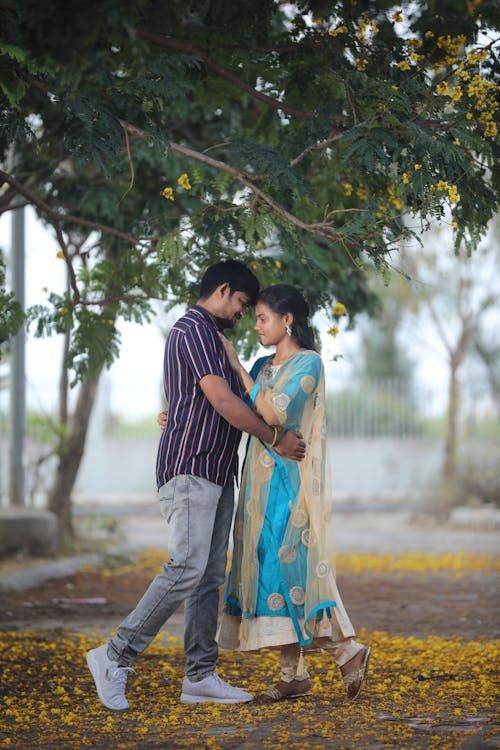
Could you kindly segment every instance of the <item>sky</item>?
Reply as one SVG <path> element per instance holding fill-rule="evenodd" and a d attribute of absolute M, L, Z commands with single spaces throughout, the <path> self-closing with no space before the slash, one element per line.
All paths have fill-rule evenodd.
<path fill-rule="evenodd" d="M 162 407 L 162 368 L 164 340 L 160 325 L 167 321 L 163 320 L 141 326 L 133 323 L 119 322 L 122 342 L 119 358 L 104 375 L 105 392 L 110 411 L 120 419 L 129 420 L 156 414 Z M 29 208 L 25 211 L 26 297 L 26 306 L 47 302 L 47 291 L 61 291 L 64 287 L 64 260 L 57 258 L 58 245 L 41 223 L 37 221 L 33 211 Z M 28 409 L 49 413 L 55 409 L 58 381 L 62 354 L 60 337 L 36 340 L 29 330 L 26 339 L 26 397 Z M 334 390 L 347 382 L 352 372 L 351 365 L 359 343 L 359 330 L 345 331 L 341 322 L 341 331 L 335 339 L 325 333 L 331 322 L 325 313 L 319 312 L 313 321 L 322 334 L 322 355 L 325 366 L 328 388 Z M 445 391 L 446 371 L 441 361 L 431 353 L 423 357 L 421 352 L 416 356 L 417 376 L 424 385 L 432 383 L 432 398 L 436 400 L 438 410 L 442 406 Z M 7 259 L 11 241 L 11 218 L 4 215 L 0 220 L 0 244 L 6 251 Z M 1 411 L 7 408 L 8 392 L 0 394 Z M 263 349 L 257 356 L 267 352 Z M 336 362 L 332 358 L 341 356 Z"/>

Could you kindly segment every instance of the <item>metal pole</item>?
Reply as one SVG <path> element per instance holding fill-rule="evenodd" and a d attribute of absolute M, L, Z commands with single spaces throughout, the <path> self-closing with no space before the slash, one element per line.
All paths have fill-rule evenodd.
<path fill-rule="evenodd" d="M 23 506 L 25 501 L 24 449 L 25 415 L 25 328 L 23 324 L 13 340 L 10 373 L 10 479 L 9 492 L 10 504 L 14 506 Z M 24 206 L 12 210 L 11 241 L 12 287 L 16 299 L 24 311 L 25 307 L 25 227 Z"/>

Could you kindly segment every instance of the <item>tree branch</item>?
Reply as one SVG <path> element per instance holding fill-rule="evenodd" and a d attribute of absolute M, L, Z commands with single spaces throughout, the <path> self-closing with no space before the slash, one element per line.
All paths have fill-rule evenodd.
<path fill-rule="evenodd" d="M 21 195 L 27 199 L 28 203 L 37 207 L 55 224 L 64 223 L 76 224 L 87 228 L 96 231 L 111 235 L 123 240 L 133 246 L 142 246 L 149 241 L 145 238 L 138 238 L 116 229 L 112 227 L 69 214 L 63 214 L 53 209 L 28 188 L 21 184 L 14 177 L 0 169 L 0 179 L 9 184 Z"/>
<path fill-rule="evenodd" d="M 313 112 L 299 110 L 267 95 L 248 84 L 240 78 L 221 66 L 211 57 L 205 52 L 197 46 L 190 43 L 171 39 L 139 28 L 137 31 L 138 35 L 154 43 L 171 49 L 182 50 L 196 55 L 202 59 L 206 66 L 212 70 L 221 77 L 229 81 L 239 88 L 249 93 L 252 97 L 288 114 L 301 118 L 310 119 L 315 116 Z"/>
<path fill-rule="evenodd" d="M 331 144 L 341 139 L 345 135 L 347 131 L 339 131 L 334 135 L 318 143 L 312 144 L 290 162 L 290 166 L 293 167 L 305 158 L 310 153 L 315 150 L 322 150 L 326 148 Z M 367 124 L 367 123 L 374 118 L 369 118 L 364 121 L 356 125 L 356 127 Z"/>
<path fill-rule="evenodd" d="M 107 305 L 115 305 L 121 302 L 135 303 L 138 302 L 148 302 L 150 298 L 148 296 L 139 294 L 135 295 L 125 295 L 127 294 L 114 297 L 108 297 L 97 299 L 80 299 L 79 301 L 80 305 L 88 307 L 97 306 L 101 307 Z"/>
<path fill-rule="evenodd" d="M 325 220 L 318 223 L 308 224 L 289 212 L 255 184 L 251 176 L 238 170 L 222 161 L 213 158 L 204 153 L 199 152 L 175 142 L 168 142 L 172 151 L 206 164 L 229 174 L 251 190 L 261 201 L 265 203 L 277 214 L 283 217 L 293 225 L 302 230 L 314 235 L 323 237 L 327 239 L 346 243 L 345 239 L 333 226 L 331 221 Z M 143 130 L 120 120 L 120 124 L 132 134 L 142 138 L 147 137 Z M 347 244 L 354 245 L 355 243 L 347 242 Z M 346 210 L 340 208 L 338 212 Z M 349 209 L 361 211 L 363 209 Z"/>
<path fill-rule="evenodd" d="M 130 182 L 129 186 L 126 191 L 122 196 L 120 200 L 120 203 L 130 191 L 134 185 L 135 181 L 135 171 L 131 153 L 128 131 L 124 127 L 125 144 L 127 153 L 127 158 L 129 163 L 130 173 Z"/>
<path fill-rule="evenodd" d="M 254 182 L 246 175 L 235 168 L 225 163 L 176 143 L 170 142 L 170 147 L 173 151 L 202 162 L 219 170 L 230 174 L 247 187 L 262 201 L 271 207 L 274 212 L 288 220 L 293 225 L 307 232 L 330 239 L 340 240 L 342 237 L 333 227 L 330 222 L 322 222 L 315 224 L 307 224 L 280 205 L 270 196 L 254 184 Z"/>
<path fill-rule="evenodd" d="M 434 305 L 431 299 L 428 296 L 424 297 L 424 301 L 428 308 L 432 319 L 434 323 L 439 337 L 449 357 L 452 358 L 453 348 L 449 341 L 444 328 L 442 325 L 441 320 L 435 309 Z"/>
<path fill-rule="evenodd" d="M 73 304 L 77 304 L 81 298 L 77 283 L 76 277 L 68 250 L 67 244 L 65 240 L 59 223 L 54 221 L 54 227 L 59 245 L 64 256 L 64 257 L 68 271 L 68 280 L 70 286 L 73 291 Z"/>

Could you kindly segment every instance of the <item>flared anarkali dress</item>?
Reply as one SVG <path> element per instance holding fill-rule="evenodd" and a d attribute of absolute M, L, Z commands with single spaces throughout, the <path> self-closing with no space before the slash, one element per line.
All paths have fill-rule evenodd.
<path fill-rule="evenodd" d="M 250 404 L 267 423 L 285 430 L 300 430 L 306 442 L 306 456 L 298 463 L 281 457 L 267 445 L 254 437 L 250 437 L 243 471 L 235 524 L 232 563 L 225 595 L 223 616 L 218 636 L 220 646 L 235 650 L 252 650 L 298 642 L 301 646 L 320 645 L 352 638 L 355 634 L 336 587 L 330 480 L 325 415 L 325 381 L 322 360 L 316 352 L 304 349 L 279 366 L 273 367 L 271 356 L 256 361 L 251 374 L 256 383 L 250 395 Z"/>

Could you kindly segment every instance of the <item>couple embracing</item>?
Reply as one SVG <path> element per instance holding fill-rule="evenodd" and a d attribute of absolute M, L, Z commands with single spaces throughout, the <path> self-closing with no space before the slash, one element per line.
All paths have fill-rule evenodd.
<path fill-rule="evenodd" d="M 361 693 L 371 649 L 356 641 L 354 631 L 339 594 L 335 579 L 332 510 L 326 437 L 324 371 L 311 328 L 308 303 L 296 288 L 282 283 L 259 291 L 259 281 L 244 264 L 231 259 L 209 267 L 201 280 L 199 300 L 172 327 L 165 346 L 164 383 L 168 411 L 160 420 L 163 427 L 157 458 L 157 480 L 161 512 L 169 525 L 168 560 L 135 607 L 107 643 L 88 652 L 87 659 L 102 704 L 117 711 L 130 707 L 125 695 L 127 678 L 136 656 L 144 651 L 177 608 L 184 603 L 184 634 L 185 672 L 180 699 L 184 703 L 210 702 L 231 704 L 253 700 L 253 695 L 224 681 L 215 671 L 219 647 L 248 651 L 270 648 L 280 649 L 281 673 L 276 684 L 254 696 L 260 702 L 272 702 L 307 695 L 312 687 L 304 656 L 308 647 L 322 648 L 340 667 L 348 700 L 353 700 Z M 257 360 L 249 373 L 243 367 L 233 346 L 222 334 L 223 329 L 232 328 L 254 304 L 259 342 L 275 352 Z M 234 482 L 238 472 L 238 447 L 242 431 L 249 434 L 235 521 L 232 564 L 225 592 L 222 620 L 217 634 L 220 585 L 224 583 L 229 535 L 234 512 Z"/>

